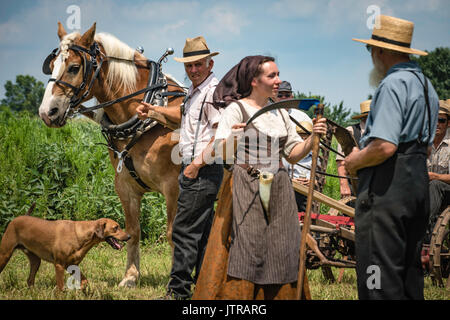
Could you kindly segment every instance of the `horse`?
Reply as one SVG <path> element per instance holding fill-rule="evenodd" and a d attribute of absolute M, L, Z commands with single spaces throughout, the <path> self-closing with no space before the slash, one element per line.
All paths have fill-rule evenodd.
<path fill-rule="evenodd" d="M 95 97 L 101 106 L 106 106 L 102 109 L 86 112 L 85 115 L 98 123 L 105 114 L 111 125 L 116 126 L 126 123 L 136 115 L 136 108 L 143 99 L 145 92 L 129 98 L 129 94 L 146 87 L 151 72 L 147 60 L 142 53 L 131 48 L 110 34 L 104 33 L 96 33 L 96 23 L 82 35 L 78 32 L 68 34 L 59 21 L 57 33 L 60 40 L 59 53 L 56 54 L 56 48 L 42 69 L 48 69 L 52 76 L 47 85 L 38 114 L 48 127 L 61 127 L 65 125 L 68 117 L 75 112 L 83 110 L 81 103 Z M 134 287 L 140 275 L 140 226 L 139 221 L 141 199 L 145 192 L 154 191 L 162 193 L 165 198 L 167 209 L 167 226 L 166 235 L 171 247 L 172 226 L 177 208 L 177 200 L 179 191 L 178 180 L 180 165 L 172 160 L 172 155 L 178 142 L 177 134 L 170 125 L 166 126 L 157 123 L 150 130 L 140 133 L 139 139 L 109 137 L 110 148 L 109 153 L 110 162 L 115 169 L 115 190 L 121 202 L 125 216 L 126 232 L 132 236 L 127 244 L 127 264 L 125 274 L 119 286 Z M 166 92 L 179 94 L 165 95 L 165 104 L 169 107 L 180 107 L 186 89 L 172 77 L 166 75 Z M 126 152 L 135 170 L 121 170 L 124 159 L 120 151 L 130 146 L 130 139 L 133 140 L 133 147 Z M 117 149 L 112 151 L 111 144 Z M 116 102 L 112 104 L 107 101 Z"/>

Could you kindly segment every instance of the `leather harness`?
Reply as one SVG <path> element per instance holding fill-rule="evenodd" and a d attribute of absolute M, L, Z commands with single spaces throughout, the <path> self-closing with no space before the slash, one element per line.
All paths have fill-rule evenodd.
<path fill-rule="evenodd" d="M 83 80 L 79 87 L 76 87 L 71 84 L 59 79 L 50 78 L 49 82 L 53 81 L 58 84 L 66 86 L 72 89 L 73 94 L 70 98 L 69 106 L 64 116 L 60 121 L 64 121 L 69 115 L 72 117 L 77 114 L 81 114 L 104 108 L 136 96 L 145 93 L 144 102 L 166 106 L 168 97 L 175 97 L 186 96 L 186 88 L 180 86 L 175 84 L 169 84 L 166 78 L 162 72 L 161 64 L 171 52 L 167 50 L 157 63 L 148 59 L 146 68 L 150 70 L 149 75 L 148 83 L 146 87 L 128 95 L 90 107 L 84 107 L 79 104 L 88 96 L 96 79 L 100 77 L 100 70 L 105 58 L 123 60 L 119 58 L 105 56 L 100 50 L 98 43 L 94 42 L 89 49 L 76 45 L 69 46 L 69 49 L 79 54 L 83 59 Z M 155 126 L 158 122 L 151 119 L 141 120 L 135 115 L 127 121 L 121 124 L 113 124 L 105 113 L 100 123 L 102 128 L 102 134 L 107 142 L 106 146 L 114 153 L 114 158 L 119 157 L 119 162 L 116 170 L 120 173 L 124 165 L 128 169 L 129 173 L 141 187 L 148 191 L 151 190 L 139 176 L 134 166 L 133 161 L 129 153 L 131 149 L 139 140 L 141 136 Z M 56 47 L 44 61 L 42 69 L 44 74 L 52 74 L 50 66 L 51 61 L 56 58 L 58 49 Z M 123 150 L 119 151 L 114 141 L 117 140 L 129 140 L 130 140 Z M 167 90 L 168 86 L 180 87 L 184 91 L 171 92 Z M 79 106 L 78 110 L 74 109 Z M 87 87 L 86 91 L 82 91 Z M 87 80 L 91 77 L 90 81 Z"/>

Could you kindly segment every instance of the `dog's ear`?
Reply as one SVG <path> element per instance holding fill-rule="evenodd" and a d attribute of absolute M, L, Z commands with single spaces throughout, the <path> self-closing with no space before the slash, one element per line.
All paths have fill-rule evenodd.
<path fill-rule="evenodd" d="M 98 238 L 103 239 L 104 239 L 104 233 L 106 225 L 106 221 L 100 220 L 97 223 L 95 230 L 95 234 Z"/>

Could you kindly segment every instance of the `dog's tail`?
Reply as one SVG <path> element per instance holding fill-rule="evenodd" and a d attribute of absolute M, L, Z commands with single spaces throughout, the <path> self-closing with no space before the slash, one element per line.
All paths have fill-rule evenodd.
<path fill-rule="evenodd" d="M 36 203 L 35 201 L 29 209 L 26 215 L 29 216 L 31 216 L 31 214 L 35 208 L 36 204 Z"/>

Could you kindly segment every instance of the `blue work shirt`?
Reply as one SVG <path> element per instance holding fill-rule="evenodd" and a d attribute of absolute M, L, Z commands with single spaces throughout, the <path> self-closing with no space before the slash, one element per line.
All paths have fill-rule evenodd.
<path fill-rule="evenodd" d="M 368 145 L 372 139 L 378 138 L 392 143 L 397 146 L 401 143 L 409 142 L 418 138 L 421 131 L 422 133 L 422 143 L 428 141 L 430 146 L 433 142 L 436 129 L 439 105 L 439 99 L 430 81 L 428 81 L 428 91 L 431 115 L 431 138 L 429 132 L 429 119 L 424 94 L 424 87 L 414 74 L 406 70 L 413 70 L 425 85 L 424 76 L 419 66 L 414 62 L 398 63 L 391 67 L 375 92 L 371 103 L 370 110 L 366 125 L 366 130 L 360 141 L 360 145 L 364 147 Z"/>

